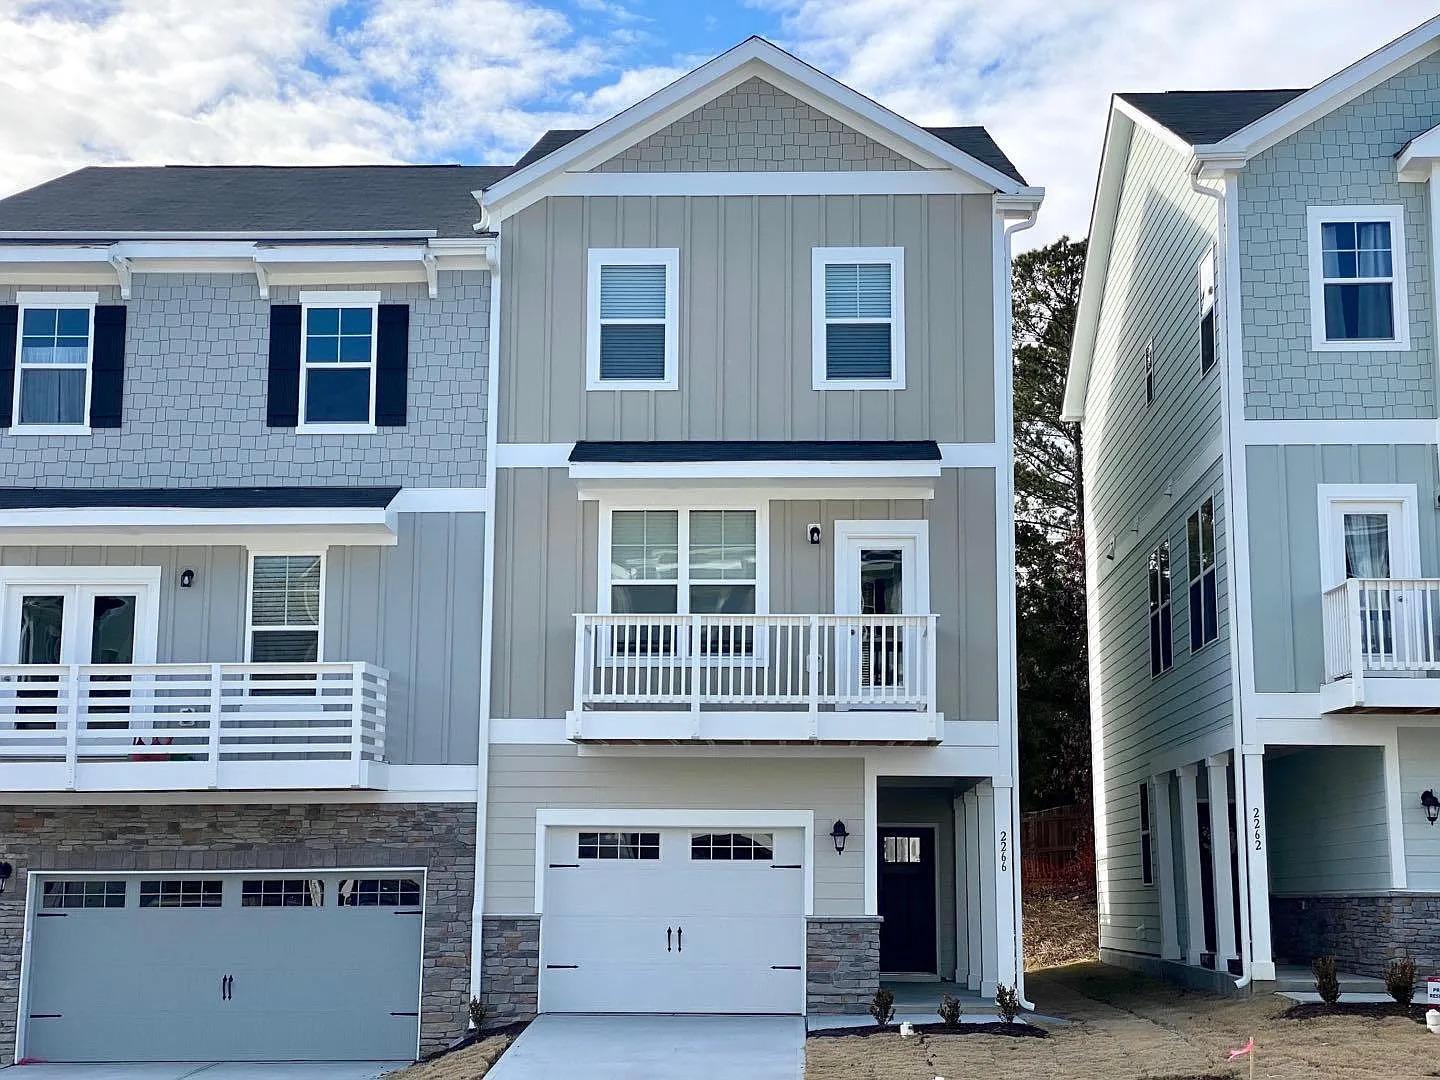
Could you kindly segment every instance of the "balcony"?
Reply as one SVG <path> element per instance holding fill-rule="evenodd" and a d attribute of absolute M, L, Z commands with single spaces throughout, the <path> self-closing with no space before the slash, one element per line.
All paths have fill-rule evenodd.
<path fill-rule="evenodd" d="M 698 742 L 885 744 L 932 744 L 941 741 L 944 721 L 936 706 L 936 615 L 626 615 L 582 614 L 576 616 L 574 709 L 568 715 L 568 737 L 582 743 L 675 743 Z"/>
<path fill-rule="evenodd" d="M 1440 579 L 1351 579 L 1325 592 L 1323 598 L 1325 681 L 1320 691 L 1323 712 L 1440 712 L 1440 640 Z"/>
<path fill-rule="evenodd" d="M 364 663 L 256 664 L 0 665 L 0 789 L 11 791 L 132 791 L 383 788 L 386 783 L 384 753 L 387 672 Z"/>

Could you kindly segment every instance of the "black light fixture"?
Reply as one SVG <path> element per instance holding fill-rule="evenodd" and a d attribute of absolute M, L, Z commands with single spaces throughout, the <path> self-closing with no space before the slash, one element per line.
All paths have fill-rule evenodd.
<path fill-rule="evenodd" d="M 179 586 L 183 589 L 188 589 L 193 586 L 196 576 L 196 571 L 192 568 L 186 568 L 181 570 L 179 577 Z"/>
<path fill-rule="evenodd" d="M 1433 789 L 1422 792 L 1420 799 L 1425 811 L 1428 822 L 1433 826 L 1440 818 L 1440 797 L 1437 797 Z"/>
<path fill-rule="evenodd" d="M 849 834 L 848 830 L 843 821 L 837 820 L 834 824 L 830 832 L 837 854 L 843 854 Z"/>
<path fill-rule="evenodd" d="M 6 885 L 13 874 L 13 867 L 11 863 L 7 862 L 0 862 L 0 894 L 4 893 Z"/>

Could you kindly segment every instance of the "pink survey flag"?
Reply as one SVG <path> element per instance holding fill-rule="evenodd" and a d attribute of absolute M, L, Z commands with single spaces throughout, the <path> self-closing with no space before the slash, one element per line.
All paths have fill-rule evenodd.
<path fill-rule="evenodd" d="M 1253 1035 L 1244 1046 L 1240 1048 L 1230 1050 L 1228 1054 L 1227 1061 L 1233 1061 L 1246 1056 L 1253 1054 L 1255 1047 Z"/>

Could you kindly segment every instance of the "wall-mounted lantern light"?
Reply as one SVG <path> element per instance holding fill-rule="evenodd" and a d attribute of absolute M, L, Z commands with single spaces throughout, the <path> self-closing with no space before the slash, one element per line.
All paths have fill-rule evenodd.
<path fill-rule="evenodd" d="M 0 894 L 3 894 L 10 878 L 13 874 L 13 867 L 11 863 L 7 862 L 0 862 Z"/>
<path fill-rule="evenodd" d="M 849 834 L 848 830 L 843 821 L 837 820 L 834 824 L 830 832 L 837 854 L 843 854 Z"/>
<path fill-rule="evenodd" d="M 1433 789 L 1424 791 L 1421 795 L 1421 802 L 1426 814 L 1427 819 L 1432 826 L 1440 819 L 1440 797 L 1437 797 Z"/>
<path fill-rule="evenodd" d="M 192 568 L 186 568 L 181 570 L 179 577 L 179 586 L 183 589 L 188 589 L 194 586 L 196 575 L 196 571 Z"/>
<path fill-rule="evenodd" d="M 807 526 L 807 536 L 809 544 L 814 545 L 819 545 L 822 541 L 822 526 L 818 523 L 812 523 Z"/>

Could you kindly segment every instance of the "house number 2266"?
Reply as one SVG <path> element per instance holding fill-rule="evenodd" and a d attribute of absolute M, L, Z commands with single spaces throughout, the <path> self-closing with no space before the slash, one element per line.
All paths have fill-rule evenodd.
<path fill-rule="evenodd" d="M 999 834 L 999 870 L 1002 874 L 1008 871 L 1008 832 L 1002 829 Z"/>

